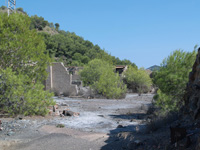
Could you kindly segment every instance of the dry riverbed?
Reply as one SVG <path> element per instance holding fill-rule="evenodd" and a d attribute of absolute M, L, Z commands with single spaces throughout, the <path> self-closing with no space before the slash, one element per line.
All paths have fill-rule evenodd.
<path fill-rule="evenodd" d="M 107 150 L 116 149 L 130 149 L 130 145 L 127 145 L 129 138 L 129 132 L 132 132 L 142 134 L 145 132 L 146 128 L 145 122 L 146 118 L 145 114 L 148 108 L 151 105 L 153 94 L 147 94 L 140 96 L 136 94 L 127 94 L 126 98 L 119 100 L 97 99 L 88 99 L 62 98 L 54 97 L 59 106 L 63 105 L 72 111 L 80 113 L 80 116 L 72 116 L 70 117 L 66 116 L 62 117 L 58 116 L 34 117 L 1 118 L 3 131 L 0 131 L 0 149 L 9 150 L 46 150 L 44 149 L 53 150 L 90 150 L 96 150 L 103 149 Z M 65 128 L 56 128 L 57 124 L 63 124 Z M 116 137 L 116 135 L 121 136 L 124 141 L 120 141 Z"/>

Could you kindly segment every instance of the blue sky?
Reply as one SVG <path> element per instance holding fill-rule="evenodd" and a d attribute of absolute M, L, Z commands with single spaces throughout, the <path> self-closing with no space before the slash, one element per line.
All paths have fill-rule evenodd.
<path fill-rule="evenodd" d="M 41 16 L 50 22 L 59 23 L 62 30 L 73 32 L 87 40 L 99 45 L 103 49 L 109 53 L 121 59 L 128 59 L 137 64 L 137 66 L 146 68 L 155 65 L 159 65 L 165 57 L 167 57 L 173 50 L 180 49 L 191 52 L 196 44 L 200 45 L 200 13 L 199 8 L 200 4 L 200 0 L 31 0 L 16 0 L 17 7 L 21 7 L 30 15 L 36 15 Z M 0 5 L 5 5 L 5 0 L 0 0 Z"/>

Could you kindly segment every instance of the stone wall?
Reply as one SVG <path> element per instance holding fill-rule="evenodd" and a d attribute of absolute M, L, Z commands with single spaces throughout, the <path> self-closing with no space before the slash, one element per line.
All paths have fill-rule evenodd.
<path fill-rule="evenodd" d="M 64 63 L 53 63 L 51 67 L 50 65 L 47 70 L 49 73 L 49 75 L 47 79 L 45 84 L 46 90 L 50 90 L 54 92 L 58 95 L 62 94 L 66 96 L 76 96 L 78 93 L 78 89 L 77 85 L 72 85 L 72 75 L 70 74 L 69 73 L 63 64 Z"/>

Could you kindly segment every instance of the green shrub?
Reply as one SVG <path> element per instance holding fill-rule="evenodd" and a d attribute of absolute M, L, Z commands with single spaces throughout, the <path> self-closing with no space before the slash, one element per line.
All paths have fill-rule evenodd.
<path fill-rule="evenodd" d="M 44 28 L 48 25 L 49 25 L 48 21 L 44 20 L 44 18 L 43 17 L 39 17 L 36 15 L 32 16 L 31 15 L 31 20 L 30 29 L 34 29 L 43 30 L 43 28 Z"/>
<path fill-rule="evenodd" d="M 29 17 L 25 15 L 16 13 L 12 13 L 9 17 L 5 12 L 4 14 L 0 14 L 0 67 L 1 69 L 5 69 L 8 67 L 12 68 L 12 70 L 18 74 L 18 73 L 25 74 L 31 78 L 32 80 L 36 80 L 42 82 L 46 79 L 47 75 L 46 69 L 49 64 L 51 60 L 47 54 L 45 54 L 46 50 L 45 44 L 42 36 L 38 35 L 36 31 L 37 30 L 29 30 L 30 22 L 31 21 Z"/>
<path fill-rule="evenodd" d="M 105 61 L 99 59 L 95 59 L 91 61 L 90 61 L 79 74 L 80 74 L 81 78 L 81 80 L 85 86 L 92 85 L 96 82 L 99 81 L 101 75 L 107 71 L 109 70 L 113 71 L 113 67 Z"/>
<path fill-rule="evenodd" d="M 54 95 L 47 91 L 43 91 L 44 87 L 41 83 L 46 79 L 47 75 L 46 69 L 50 62 L 51 61 L 49 57 L 46 53 L 45 44 L 42 37 L 34 30 L 29 29 L 31 21 L 29 17 L 20 13 L 13 13 L 8 16 L 5 12 L 4 14 L 0 13 L 0 77 L 0 110 L 6 112 L 10 113 L 12 115 L 22 114 L 25 115 L 45 115 L 48 111 L 47 106 L 54 104 L 52 97 Z"/>
<path fill-rule="evenodd" d="M 158 106 L 161 108 L 163 113 L 165 114 L 172 111 L 178 111 L 178 107 L 177 106 L 178 100 L 175 100 L 173 96 L 164 94 L 160 89 L 156 92 L 158 93 L 154 96 L 155 103 L 157 107 Z"/>
<path fill-rule="evenodd" d="M 20 7 L 16 9 L 18 11 L 24 13 L 24 12 L 23 8 Z"/>
<path fill-rule="evenodd" d="M 57 124 L 56 127 L 59 128 L 64 128 L 66 126 L 63 124 Z"/>
<path fill-rule="evenodd" d="M 101 94 L 106 97 L 109 98 L 120 98 L 125 95 L 126 91 L 126 84 L 125 86 L 122 80 L 121 82 L 119 75 L 114 73 L 114 67 L 105 61 L 99 59 L 95 59 L 91 61 L 90 61 L 88 65 L 87 64 L 81 72 L 80 73 L 82 82 L 83 81 L 84 86 L 89 86 L 93 89 L 99 94 Z"/>
<path fill-rule="evenodd" d="M 21 74 L 17 75 L 15 74 L 17 73 L 13 72 L 11 68 L 8 68 L 4 70 L 0 70 L 0 110 L 6 112 L 7 112 L 11 115 L 23 114 L 24 115 L 43 115 L 47 114 L 48 110 L 47 107 L 55 104 L 52 98 L 53 94 L 43 90 L 44 86 L 42 84 L 38 83 L 32 83 L 32 81 L 26 76 Z"/>
<path fill-rule="evenodd" d="M 127 90 L 126 86 L 123 82 L 122 80 L 121 82 L 119 75 L 114 73 L 112 70 L 106 70 L 100 77 L 98 81 L 96 82 L 95 83 L 92 87 L 99 93 L 107 97 L 108 98 L 122 98 L 122 96 L 124 96 Z"/>
<path fill-rule="evenodd" d="M 189 77 L 189 73 L 192 69 L 192 67 L 194 63 L 196 55 L 196 50 L 195 50 L 191 52 L 185 52 L 181 50 L 176 50 L 169 56 L 165 59 L 164 59 L 160 69 L 159 71 L 155 73 L 154 81 L 155 85 L 161 90 L 158 90 L 157 97 L 155 97 L 156 103 L 156 105 L 162 108 L 162 110 L 167 111 L 177 111 L 180 107 L 182 103 L 181 100 L 183 97 L 185 90 Z"/>
<path fill-rule="evenodd" d="M 152 84 L 152 81 L 147 72 L 142 68 L 138 69 L 134 67 L 130 66 L 129 66 L 127 71 L 124 73 L 124 77 L 125 83 L 127 83 L 129 89 L 132 89 L 133 92 L 138 92 L 139 94 L 141 93 L 145 93 L 149 91 Z"/>
<path fill-rule="evenodd" d="M 0 8 L 3 10 L 4 10 L 8 7 L 4 6 L 1 6 Z"/>

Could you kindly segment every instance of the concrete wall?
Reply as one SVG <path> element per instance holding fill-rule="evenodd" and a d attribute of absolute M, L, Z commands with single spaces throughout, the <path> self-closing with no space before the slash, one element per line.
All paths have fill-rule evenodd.
<path fill-rule="evenodd" d="M 54 92 L 58 95 L 62 94 L 66 96 L 77 96 L 80 89 L 81 86 L 82 88 L 82 82 L 80 81 L 80 77 L 77 72 L 81 69 L 84 69 L 81 67 L 70 67 L 66 68 L 63 64 L 64 63 L 57 62 L 59 63 L 53 63 L 51 67 L 50 65 L 47 70 L 49 73 L 47 80 L 44 82 L 46 91 L 47 90 L 50 90 Z M 116 66 L 116 69 L 121 69 L 121 73 L 122 72 L 127 70 L 127 66 Z M 73 72 L 73 75 L 69 73 L 70 71 Z M 116 71 L 117 73 L 117 70 Z"/>
<path fill-rule="evenodd" d="M 80 80 L 80 76 L 76 74 L 72 75 L 72 80 Z"/>
<path fill-rule="evenodd" d="M 64 63 L 53 63 L 51 67 L 50 65 L 47 70 L 49 73 L 49 75 L 46 81 L 46 86 L 45 84 L 46 90 L 50 90 L 56 93 L 57 94 L 64 94 L 66 96 L 74 96 L 78 94 L 78 89 L 76 85 L 72 85 L 72 75 L 69 74 L 69 73 L 63 64 Z"/>
<path fill-rule="evenodd" d="M 52 85 L 51 80 L 51 76 L 50 69 L 51 71 L 50 67 L 50 65 L 47 69 L 48 74 L 49 73 L 47 78 L 45 82 L 45 89 L 47 90 L 51 90 L 51 83 Z"/>

